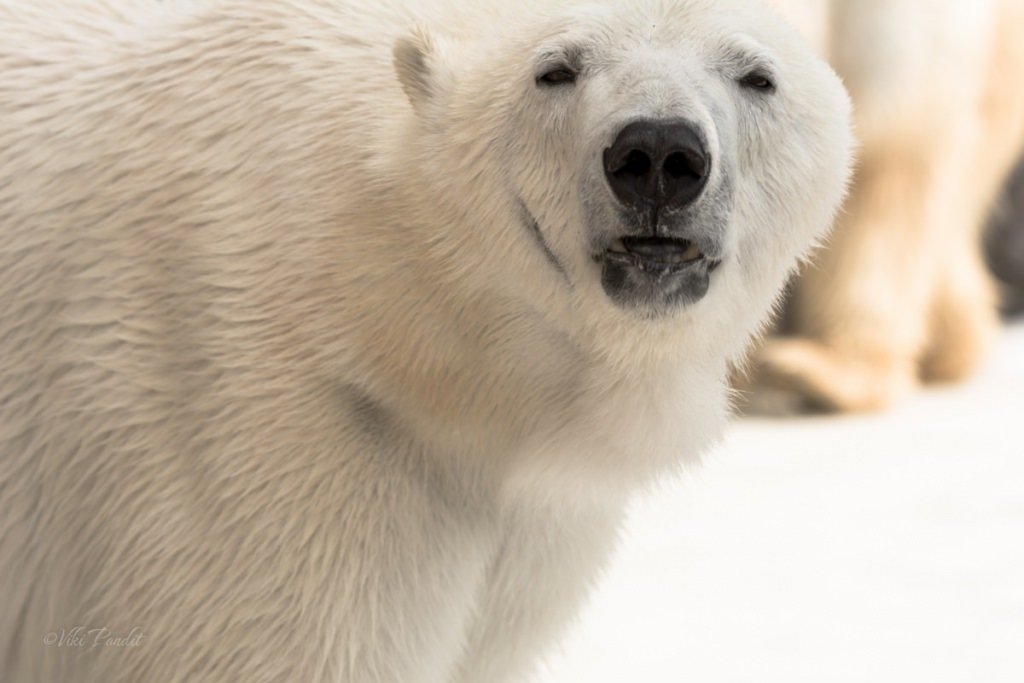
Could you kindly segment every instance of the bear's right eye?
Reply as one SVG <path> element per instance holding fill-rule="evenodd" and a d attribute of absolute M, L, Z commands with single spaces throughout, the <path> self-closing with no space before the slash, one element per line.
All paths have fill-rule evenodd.
<path fill-rule="evenodd" d="M 776 87 L 772 78 L 764 73 L 758 71 L 754 71 L 745 75 L 738 80 L 741 86 L 750 90 L 757 91 L 763 93 L 771 93 L 775 91 Z"/>
<path fill-rule="evenodd" d="M 573 69 L 567 66 L 560 66 L 549 70 L 544 73 L 537 78 L 538 85 L 549 86 L 569 85 L 575 83 L 577 79 L 577 72 Z"/>

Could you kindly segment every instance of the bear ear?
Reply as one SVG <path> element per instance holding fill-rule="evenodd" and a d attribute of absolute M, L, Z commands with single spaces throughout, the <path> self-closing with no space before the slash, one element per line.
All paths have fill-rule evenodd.
<path fill-rule="evenodd" d="M 393 63 L 403 90 L 418 113 L 423 113 L 423 107 L 435 97 L 443 82 L 444 71 L 442 51 L 444 47 L 437 38 L 422 26 L 417 26 L 408 34 L 398 39 L 393 48 Z"/>

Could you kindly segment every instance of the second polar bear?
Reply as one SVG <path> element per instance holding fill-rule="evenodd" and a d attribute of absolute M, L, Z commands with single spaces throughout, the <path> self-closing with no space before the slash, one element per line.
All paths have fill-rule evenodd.
<path fill-rule="evenodd" d="M 781 336 L 758 353 L 755 376 L 769 400 L 761 408 L 863 411 L 888 408 L 921 383 L 960 381 L 971 375 L 982 363 L 998 331 L 995 289 L 982 257 L 982 234 L 1004 182 L 1024 147 L 1024 0 L 774 0 L 814 41 L 844 79 L 854 103 L 856 132 L 861 143 L 855 183 L 828 246 L 794 284 Z"/>
<path fill-rule="evenodd" d="M 824 232 L 845 189 L 851 145 L 847 99 L 836 77 L 783 25 L 753 3 L 699 0 L 567 3 L 417 3 L 304 0 L 117 3 L 0 1 L 0 478 L 0 679 L 22 683 L 320 682 L 377 683 L 507 682 L 519 679 L 569 620 L 614 542 L 616 524 L 631 491 L 698 454 L 719 435 L 725 416 L 727 366 L 741 356 L 798 259 Z"/>

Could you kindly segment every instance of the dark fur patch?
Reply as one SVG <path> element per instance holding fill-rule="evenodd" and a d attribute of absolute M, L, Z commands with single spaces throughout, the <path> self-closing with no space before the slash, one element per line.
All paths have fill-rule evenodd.
<path fill-rule="evenodd" d="M 539 223 L 529 210 L 524 203 L 520 202 L 523 215 L 524 222 L 548 260 L 569 284 L 570 280 L 566 270 L 547 243 L 540 227 Z"/>
<path fill-rule="evenodd" d="M 361 432 L 375 439 L 394 433 L 396 428 L 395 420 L 389 410 L 359 386 L 352 384 L 347 384 L 340 387 L 341 398 L 351 409 L 352 422 Z"/>

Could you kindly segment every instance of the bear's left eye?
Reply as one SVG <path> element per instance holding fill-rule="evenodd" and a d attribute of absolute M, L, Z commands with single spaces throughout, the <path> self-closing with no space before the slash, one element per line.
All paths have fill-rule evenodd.
<path fill-rule="evenodd" d="M 761 72 L 751 72 L 738 79 L 739 84 L 745 88 L 756 91 L 766 93 L 774 92 L 775 88 L 774 81 L 767 75 Z"/>
<path fill-rule="evenodd" d="M 551 86 L 567 85 L 575 83 L 578 75 L 576 71 L 570 67 L 566 66 L 559 66 L 545 72 L 537 78 L 538 85 Z"/>

